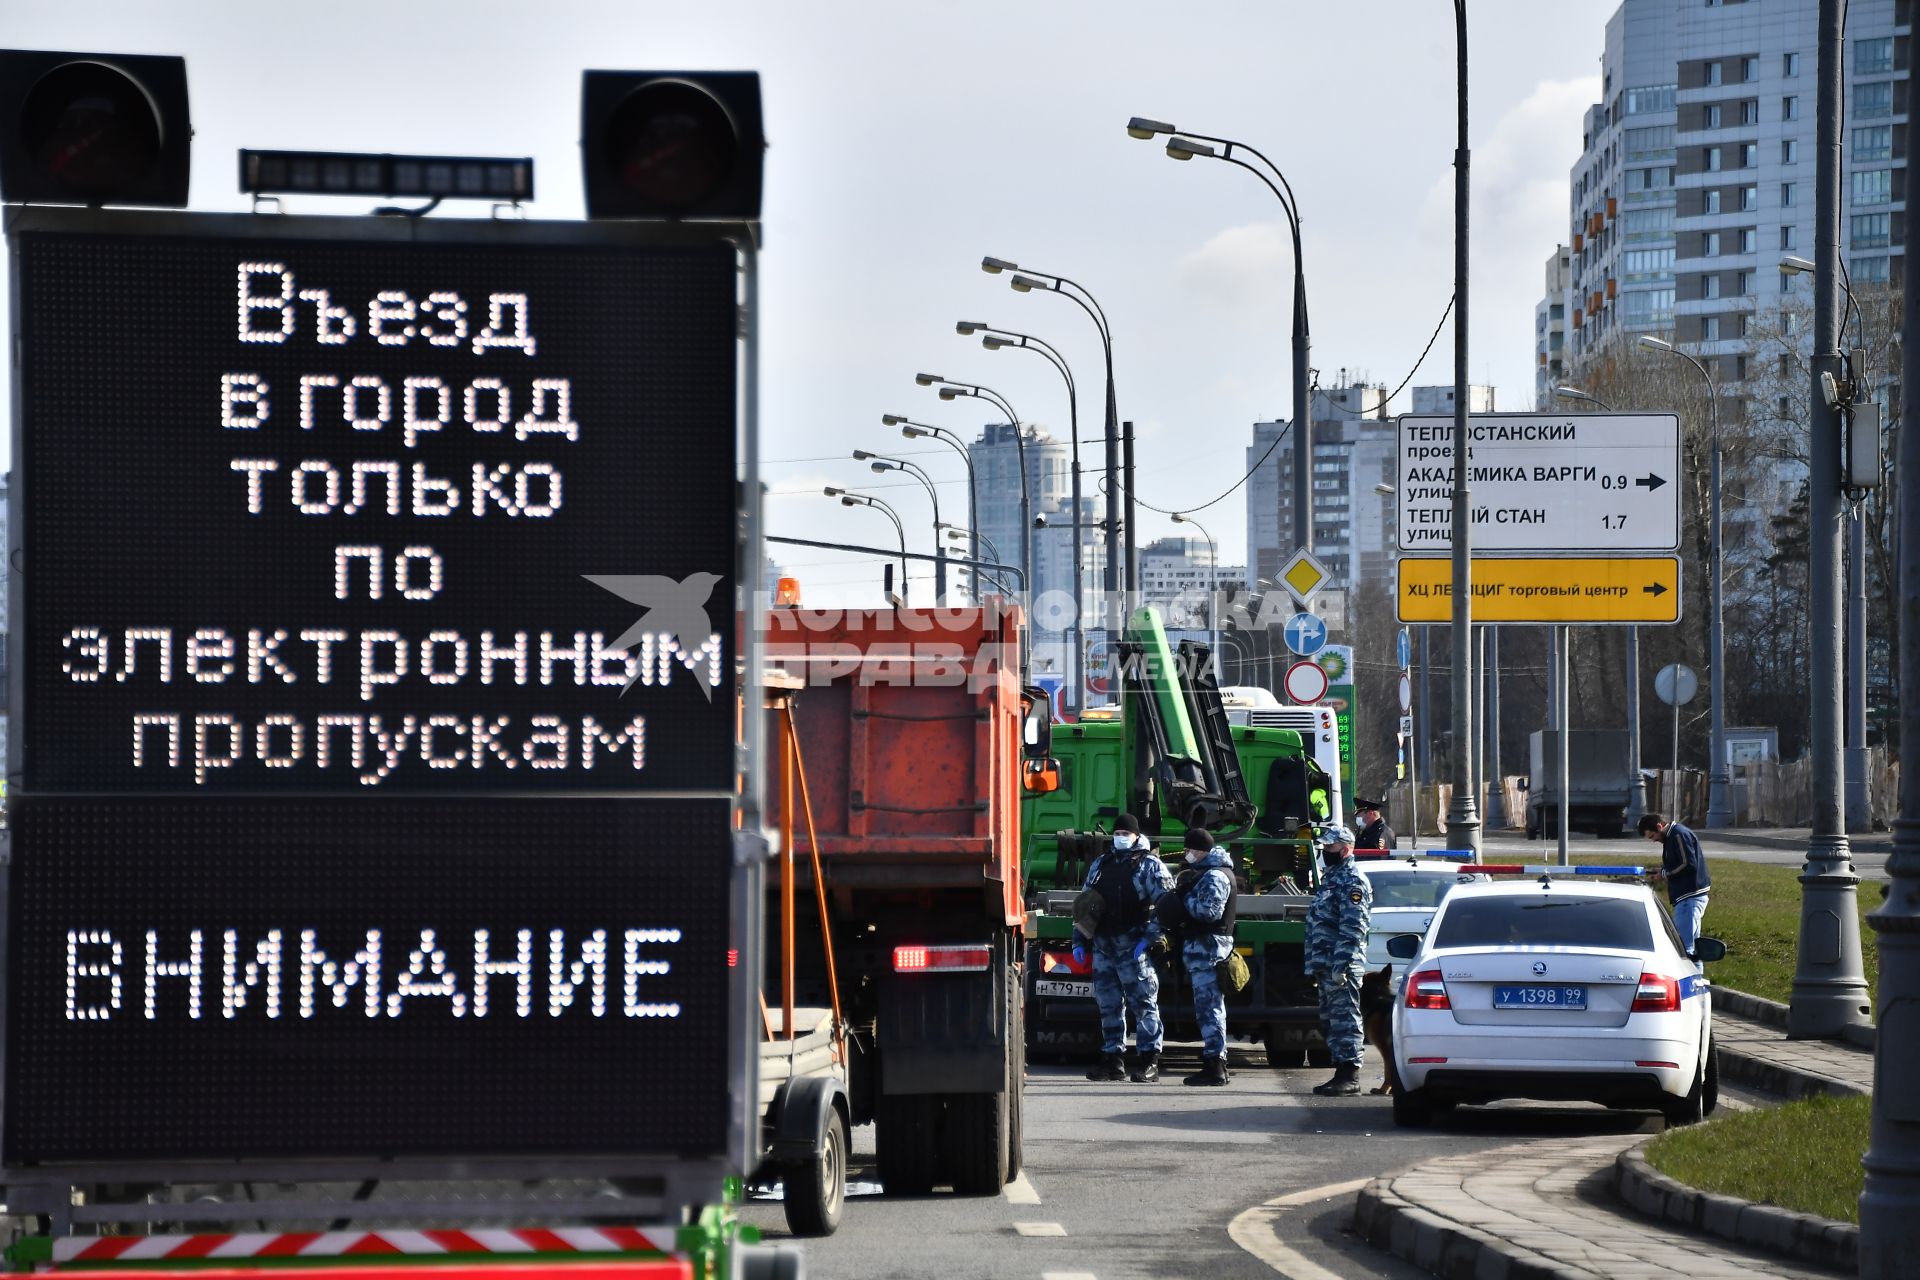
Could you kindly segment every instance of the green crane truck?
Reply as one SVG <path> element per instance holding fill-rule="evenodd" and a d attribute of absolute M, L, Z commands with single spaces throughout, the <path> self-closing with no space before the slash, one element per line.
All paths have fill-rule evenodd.
<path fill-rule="evenodd" d="M 1029 1056 L 1080 1056 L 1098 1053 L 1100 1040 L 1089 966 L 1073 961 L 1071 908 L 1093 858 L 1109 846 L 1112 818 L 1122 811 L 1137 814 L 1146 833 L 1164 849 L 1177 851 L 1188 826 L 1206 826 L 1234 856 L 1241 890 L 1235 941 L 1253 976 L 1245 990 L 1227 997 L 1229 1038 L 1264 1044 L 1269 1063 L 1277 1068 L 1324 1060 L 1316 996 L 1303 971 L 1304 915 L 1316 869 L 1308 827 L 1333 819 L 1334 783 L 1297 731 L 1230 724 L 1214 679 L 1209 648 L 1189 641 L 1171 647 L 1157 612 L 1145 607 L 1133 613 L 1117 655 L 1121 714 L 1119 719 L 1054 725 L 1048 750 L 1058 763 L 1058 788 L 1023 797 L 1022 844 L 1029 905 L 1023 993 Z M 1163 958 L 1161 1011 L 1171 1039 L 1198 1039 L 1184 967 Z"/>

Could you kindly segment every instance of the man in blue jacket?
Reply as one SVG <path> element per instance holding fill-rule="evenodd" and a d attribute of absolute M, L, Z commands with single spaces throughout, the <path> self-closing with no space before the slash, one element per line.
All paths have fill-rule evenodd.
<path fill-rule="evenodd" d="M 1215 967 L 1232 953 L 1236 898 L 1232 857 L 1204 827 L 1188 829 L 1185 839 L 1185 865 L 1174 883 L 1173 891 L 1161 901 L 1159 912 L 1165 925 L 1180 938 L 1182 960 L 1191 981 L 1196 1017 L 1203 1044 L 1202 1070 L 1183 1079 L 1188 1086 L 1219 1086 L 1228 1083 L 1226 1055 L 1226 1007 Z"/>
<path fill-rule="evenodd" d="M 1702 849 L 1695 833 L 1683 824 L 1666 820 L 1663 815 L 1649 812 L 1639 820 L 1638 830 L 1644 838 L 1662 843 L 1662 868 L 1651 877 L 1665 882 L 1670 899 L 1673 923 L 1689 956 L 1694 950 L 1710 895 L 1710 877 Z"/>
<path fill-rule="evenodd" d="M 1117 1081 L 1129 1078 L 1124 1055 L 1128 1013 L 1133 1017 L 1136 1053 L 1131 1079 L 1142 1084 L 1158 1081 L 1163 1029 L 1158 1008 L 1159 977 L 1147 952 L 1163 935 L 1153 909 L 1173 883 L 1165 865 L 1139 830 L 1138 819 L 1124 812 L 1115 819 L 1112 848 L 1096 857 L 1089 869 L 1085 888 L 1099 893 L 1099 912 L 1091 942 L 1093 990 L 1101 1016 L 1102 1058 L 1087 1074 L 1088 1080 Z M 1086 963 L 1089 945 L 1076 933 L 1073 955 L 1077 964 Z"/>
<path fill-rule="evenodd" d="M 1318 988 L 1321 1027 L 1336 1071 L 1332 1079 L 1312 1089 L 1316 1095 L 1344 1097 L 1359 1094 L 1358 1069 L 1362 1059 L 1362 1033 L 1359 1003 L 1360 984 L 1364 971 L 1372 902 L 1371 884 L 1357 870 L 1352 859 L 1353 833 L 1343 826 L 1333 825 L 1321 830 L 1322 854 L 1325 867 L 1306 913 L 1305 967 Z"/>

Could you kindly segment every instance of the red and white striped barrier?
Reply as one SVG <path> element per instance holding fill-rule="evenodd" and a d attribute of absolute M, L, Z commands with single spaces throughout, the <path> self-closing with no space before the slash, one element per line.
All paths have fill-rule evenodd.
<path fill-rule="evenodd" d="M 54 1263 L 270 1259 L 412 1257 L 458 1255 L 525 1255 L 641 1253 L 674 1254 L 679 1230 L 673 1226 L 643 1227 L 593 1227 L 405 1230 L 401 1229 L 351 1231 L 76 1237 L 60 1237 L 52 1241 Z"/>
<path fill-rule="evenodd" d="M 75 1280 L 179 1280 L 186 1275 L 198 1280 L 260 1280 L 269 1276 L 297 1277 L 301 1280 L 555 1280 L 693 1280 L 693 1263 L 686 1259 L 660 1259 L 625 1261 L 562 1262 L 550 1259 L 534 1263 L 473 1262 L 444 1264 L 410 1262 L 391 1265 L 346 1263 L 336 1266 L 199 1268 L 189 1271 L 115 1267 L 107 1270 L 61 1268 L 56 1274 Z"/>

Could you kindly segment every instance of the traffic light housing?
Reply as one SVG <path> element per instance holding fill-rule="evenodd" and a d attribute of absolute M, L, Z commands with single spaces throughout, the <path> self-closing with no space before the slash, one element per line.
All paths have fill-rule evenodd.
<path fill-rule="evenodd" d="M 757 72 L 650 72 L 589 70 L 583 76 L 581 144 L 586 206 L 588 218 L 674 218 L 754 222 L 759 220 L 764 148 L 759 79 Z"/>
<path fill-rule="evenodd" d="M 0 198 L 8 202 L 184 207 L 188 200 L 191 131 L 184 57 L 0 49 Z"/>

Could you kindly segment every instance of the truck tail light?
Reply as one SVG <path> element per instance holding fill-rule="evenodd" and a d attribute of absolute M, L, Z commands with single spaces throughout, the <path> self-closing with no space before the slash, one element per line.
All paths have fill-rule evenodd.
<path fill-rule="evenodd" d="M 1429 968 L 1414 974 L 1406 981 L 1406 1007 L 1412 1009 L 1447 1010 L 1451 1008 L 1441 972 L 1438 968 Z"/>
<path fill-rule="evenodd" d="M 992 966 L 992 947 L 983 943 L 952 945 L 898 945 L 893 950 L 893 968 L 898 973 L 984 971 Z"/>
<path fill-rule="evenodd" d="M 1672 978 L 1648 973 L 1640 978 L 1630 1012 L 1676 1012 L 1681 1006 L 1678 981 Z"/>

